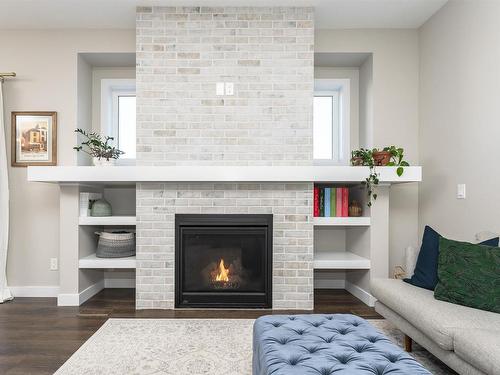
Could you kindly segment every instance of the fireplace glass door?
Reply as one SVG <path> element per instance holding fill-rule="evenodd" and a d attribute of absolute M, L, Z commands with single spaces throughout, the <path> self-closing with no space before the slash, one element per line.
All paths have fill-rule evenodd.
<path fill-rule="evenodd" d="M 176 301 L 178 307 L 270 307 L 271 259 L 272 215 L 176 215 Z"/>

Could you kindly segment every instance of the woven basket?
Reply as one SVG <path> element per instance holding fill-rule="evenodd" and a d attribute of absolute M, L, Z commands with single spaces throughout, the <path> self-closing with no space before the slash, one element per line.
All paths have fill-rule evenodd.
<path fill-rule="evenodd" d="M 123 231 L 117 232 L 95 232 L 99 237 L 98 245 L 97 247 L 96 256 L 102 258 L 117 258 L 134 256 L 136 253 L 136 248 L 135 233 Z"/>

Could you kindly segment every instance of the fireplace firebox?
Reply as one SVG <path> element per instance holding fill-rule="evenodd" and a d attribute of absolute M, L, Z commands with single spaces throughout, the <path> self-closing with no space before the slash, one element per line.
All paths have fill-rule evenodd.
<path fill-rule="evenodd" d="M 176 270 L 175 285 L 176 307 L 183 308 L 191 307 L 230 308 L 272 308 L 272 249 L 273 219 L 272 215 L 232 215 L 176 214 L 175 219 L 175 260 Z"/>

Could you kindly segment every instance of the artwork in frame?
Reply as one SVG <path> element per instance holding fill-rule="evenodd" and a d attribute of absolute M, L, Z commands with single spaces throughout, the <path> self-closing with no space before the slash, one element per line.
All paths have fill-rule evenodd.
<path fill-rule="evenodd" d="M 13 167 L 40 166 L 48 166 L 57 165 L 57 112 L 12 112 L 11 122 L 12 124 L 12 141 L 11 148 L 12 159 L 11 163 Z"/>

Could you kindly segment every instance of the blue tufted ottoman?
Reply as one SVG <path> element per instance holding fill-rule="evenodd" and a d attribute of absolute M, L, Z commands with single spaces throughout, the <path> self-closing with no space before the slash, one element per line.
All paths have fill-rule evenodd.
<path fill-rule="evenodd" d="M 310 315 L 287 315 L 263 316 L 255 321 L 253 335 L 253 375 L 303 375 L 380 374 L 431 375 L 409 355 L 393 343 L 365 320 L 353 315 L 345 314 L 338 314 L 326 315 L 312 314 Z"/>

